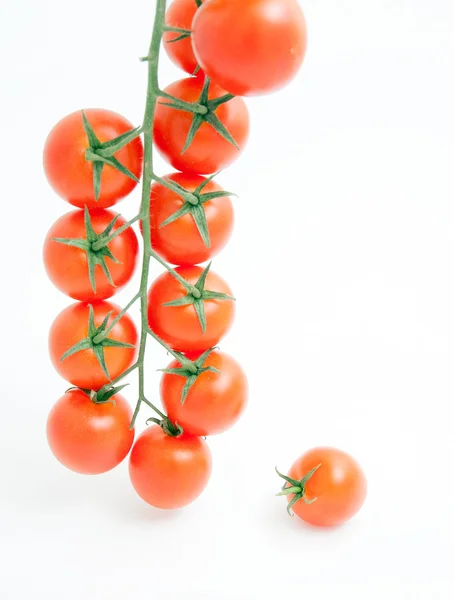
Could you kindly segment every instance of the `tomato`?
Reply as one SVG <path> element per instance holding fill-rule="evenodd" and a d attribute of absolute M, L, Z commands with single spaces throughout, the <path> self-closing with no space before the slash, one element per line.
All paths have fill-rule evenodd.
<path fill-rule="evenodd" d="M 170 437 L 158 426 L 151 426 L 142 433 L 135 443 L 130 456 L 129 471 L 132 484 L 139 496 L 146 502 L 157 508 L 166 509 L 175 509 L 183 507 L 191 503 L 200 495 L 207 485 L 211 472 L 211 454 L 207 444 L 202 438 L 184 433 L 176 437 Z"/>
<path fill-rule="evenodd" d="M 174 349 L 181 352 L 202 351 L 217 345 L 219 341 L 229 330 L 233 322 L 235 311 L 234 302 L 230 300 L 206 300 L 204 304 L 206 317 L 206 330 L 204 334 L 193 304 L 189 304 L 182 306 L 163 306 L 163 304 L 182 298 L 187 295 L 185 288 L 169 272 L 165 272 L 153 282 L 148 294 L 148 314 L 149 324 L 154 333 L 166 342 Z M 218 275 L 211 271 L 207 275 L 205 289 L 231 295 L 230 289 L 225 281 Z M 175 271 L 192 285 L 196 283 L 203 271 L 201 267 L 178 267 Z"/>
<path fill-rule="evenodd" d="M 182 394 L 187 379 L 176 374 L 164 373 L 161 382 L 161 396 L 165 410 L 171 421 L 181 426 L 185 432 L 199 436 L 206 436 L 221 433 L 234 425 L 244 410 L 247 402 L 248 388 L 246 376 L 238 363 L 230 356 L 222 352 L 213 351 L 204 363 L 204 367 L 215 367 L 220 373 L 209 371 L 202 372 L 197 378 L 191 387 L 183 405 Z M 172 369 L 181 366 L 177 361 L 173 361 L 168 368 Z"/>
<path fill-rule="evenodd" d="M 48 136 L 44 150 L 44 167 L 47 178 L 56 193 L 73 205 L 82 208 L 86 205 L 89 209 L 110 207 L 130 193 L 137 185 L 136 181 L 121 173 L 110 165 L 105 165 L 102 171 L 99 201 L 95 200 L 93 181 L 93 163 L 84 157 L 89 144 L 83 125 L 82 111 L 78 111 L 67 116 L 57 123 Z M 100 142 L 106 142 L 133 129 L 133 125 L 119 114 L 103 109 L 86 109 L 85 114 Z M 138 137 L 115 153 L 115 158 L 139 179 L 142 168 L 143 150 L 141 139 Z"/>
<path fill-rule="evenodd" d="M 168 55 L 173 62 L 182 69 L 191 75 L 195 73 L 198 66 L 192 47 L 191 36 L 177 41 L 173 41 L 181 35 L 175 32 L 168 32 L 163 35 L 164 46 Z M 193 19 L 198 7 L 197 6 L 196 0 L 174 0 L 169 7 L 166 13 L 166 25 L 182 29 L 191 30 Z M 200 69 L 196 75 L 203 75 Z"/>
<path fill-rule="evenodd" d="M 138 251 L 138 240 L 131 226 L 110 242 L 107 247 L 118 262 L 115 262 L 108 257 L 104 259 L 115 287 L 110 284 L 106 275 L 99 264 L 95 267 L 96 292 L 94 292 L 89 278 L 88 255 L 84 249 L 54 241 L 55 238 L 86 240 L 87 237 L 83 211 L 77 210 L 66 214 L 56 221 L 47 234 L 44 246 L 44 263 L 48 276 L 58 289 L 74 299 L 90 301 L 109 298 L 122 288 L 131 278 L 136 267 Z M 90 212 L 90 219 L 93 229 L 97 234 L 101 234 L 118 214 L 107 210 L 98 209 Z M 127 222 L 119 215 L 111 232 L 112 234 Z M 98 255 L 102 259 L 103 251 L 92 254 L 94 261 Z"/>
<path fill-rule="evenodd" d="M 106 367 L 110 377 L 107 377 L 101 366 L 93 348 L 82 349 L 61 361 L 62 356 L 76 344 L 89 337 L 89 322 L 90 312 L 88 303 L 75 303 L 63 310 L 56 318 L 51 327 L 49 335 L 49 351 L 54 367 L 62 377 L 74 385 L 86 389 L 98 390 L 121 374 L 132 365 L 136 354 L 135 348 L 125 347 L 102 347 Z M 138 338 L 136 327 L 129 315 L 125 314 L 109 334 L 108 339 L 135 346 Z M 92 304 L 94 315 L 94 321 L 96 328 L 100 326 L 108 313 L 112 311 L 108 326 L 119 313 L 121 309 L 116 305 L 109 302 L 99 301 Z"/>
<path fill-rule="evenodd" d="M 201 125 L 188 149 L 182 154 L 193 119 L 193 114 L 182 110 L 178 110 L 161 103 L 157 103 L 154 124 L 154 140 L 157 148 L 169 163 L 177 170 L 199 174 L 208 174 L 216 172 L 225 168 L 238 158 L 246 143 L 249 132 L 249 115 L 244 99 L 236 97 L 220 106 L 215 110 L 215 114 L 234 139 L 239 149 L 225 139 L 209 124 L 205 122 Z M 179 99 L 189 102 L 198 102 L 203 86 L 203 79 L 194 77 L 176 81 L 163 91 Z M 209 99 L 219 98 L 225 94 L 224 90 L 217 85 L 211 84 L 209 91 Z"/>
<path fill-rule="evenodd" d="M 286 85 L 296 74 L 300 68 L 305 55 L 307 44 L 307 35 L 305 19 L 297 0 L 207 0 L 196 13 L 192 26 L 192 42 L 196 57 L 204 72 L 215 82 L 232 94 L 241 95 L 251 95 L 272 92 Z"/>
<path fill-rule="evenodd" d="M 217 197 L 197 205 L 204 209 L 210 243 L 210 248 L 205 244 L 197 227 L 194 216 L 190 212 L 180 217 L 176 220 L 162 227 L 163 223 L 186 204 L 179 194 L 156 182 L 152 187 L 150 211 L 152 248 L 168 262 L 180 265 L 193 265 L 207 261 L 219 252 L 226 244 L 232 233 L 234 221 L 233 207 L 229 197 Z M 166 178 L 175 182 L 190 192 L 195 190 L 207 180 L 201 176 L 179 173 L 173 173 Z M 203 189 L 201 194 L 221 192 L 222 188 L 211 180 Z"/>
<path fill-rule="evenodd" d="M 134 431 L 129 429 L 132 416 L 131 408 L 127 402 L 121 395 L 117 394 L 111 398 L 116 404 L 110 402 L 99 404 L 92 401 L 82 390 L 75 389 L 67 392 L 59 399 L 50 412 L 47 423 L 47 436 L 50 447 L 56 458 L 69 469 L 84 474 L 97 474 L 106 472 L 112 469 L 122 462 L 129 452 L 134 439 Z"/>
<path fill-rule="evenodd" d="M 367 484 L 365 476 L 357 462 L 349 455 L 343 451 L 328 447 L 319 447 L 311 450 L 302 455 L 292 466 L 289 473 L 289 477 L 299 481 L 313 469 L 320 466 L 309 479 L 306 484 L 304 497 L 310 501 L 317 499 L 308 505 L 303 499 L 298 500 L 292 507 L 295 514 L 308 523 L 319 526 L 336 526 L 342 524 L 356 514 L 361 507 L 365 499 L 367 491 Z M 294 499 L 294 495 L 287 496 L 290 503 Z M 290 483 L 285 487 L 290 487 Z"/>

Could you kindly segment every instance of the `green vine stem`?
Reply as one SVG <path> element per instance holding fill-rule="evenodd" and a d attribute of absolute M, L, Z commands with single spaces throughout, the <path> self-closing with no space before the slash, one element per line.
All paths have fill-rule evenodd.
<path fill-rule="evenodd" d="M 144 152 L 141 201 L 139 213 L 103 241 L 95 242 L 92 250 L 99 250 L 137 221 L 142 220 L 143 244 L 143 252 L 140 285 L 139 291 L 112 322 L 107 329 L 96 337 L 97 344 L 108 336 L 113 328 L 134 303 L 140 300 L 141 326 L 139 348 L 137 361 L 127 370 L 100 390 L 101 394 L 134 371 L 138 369 L 139 381 L 139 393 L 131 424 L 133 428 L 142 403 L 153 409 L 160 418 L 159 422 L 170 435 L 177 435 L 182 429 L 174 426 L 162 412 L 145 397 L 145 380 L 144 363 L 148 334 L 160 344 L 191 373 L 197 373 L 197 366 L 191 361 L 175 351 L 150 329 L 148 322 L 148 309 L 147 298 L 150 262 L 152 257 L 165 268 L 191 293 L 196 295 L 201 293 L 184 279 L 152 249 L 150 225 L 150 194 L 153 180 L 162 183 L 168 183 L 153 173 L 153 124 L 156 105 L 160 98 L 165 98 L 194 113 L 206 112 L 206 108 L 196 103 L 187 103 L 176 99 L 160 91 L 158 79 L 158 69 L 161 41 L 166 28 L 165 21 L 166 0 L 156 0 L 156 9 L 152 36 L 148 55 L 142 59 L 148 66 L 148 78 L 145 113 L 142 126 L 136 130 L 143 134 Z"/>

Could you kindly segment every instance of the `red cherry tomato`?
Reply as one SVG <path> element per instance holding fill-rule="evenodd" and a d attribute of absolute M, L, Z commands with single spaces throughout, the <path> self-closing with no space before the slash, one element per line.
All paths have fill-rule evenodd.
<path fill-rule="evenodd" d="M 183 352 L 203 351 L 218 344 L 220 340 L 229 330 L 233 322 L 235 310 L 234 302 L 230 300 L 208 300 L 204 302 L 206 317 L 206 330 L 204 334 L 193 304 L 178 306 L 162 306 L 166 303 L 184 297 L 187 293 L 183 285 L 169 273 L 165 272 L 153 282 L 148 294 L 148 315 L 150 328 L 174 349 Z M 226 282 L 218 275 L 211 271 L 207 275 L 205 289 L 230 295 L 231 291 Z M 177 267 L 176 272 L 190 283 L 195 284 L 204 270 L 200 267 Z"/>
<path fill-rule="evenodd" d="M 151 426 L 142 433 L 135 443 L 130 456 L 129 471 L 132 484 L 135 490 L 144 501 L 155 507 L 163 509 L 175 509 L 183 507 L 191 503 L 200 495 L 207 485 L 211 472 L 211 454 L 207 444 L 202 438 L 189 435 L 185 433 L 177 437 L 170 437 L 158 426 Z"/>
<path fill-rule="evenodd" d="M 244 410 L 247 402 L 248 388 L 246 376 L 238 363 L 230 356 L 222 352 L 215 351 L 205 360 L 204 367 L 212 366 L 221 373 L 206 371 L 200 374 L 190 389 L 184 404 L 182 404 L 182 391 L 187 379 L 178 375 L 165 373 L 161 381 L 161 395 L 164 408 L 171 421 L 181 426 L 186 433 L 201 436 L 206 436 L 221 433 L 234 425 Z M 175 368 L 181 366 L 177 361 L 173 361 L 168 368 Z"/>
<path fill-rule="evenodd" d="M 303 499 L 298 500 L 292 507 L 295 514 L 303 520 L 311 524 L 319 526 L 336 526 L 342 524 L 356 514 L 363 504 L 367 491 L 367 484 L 365 476 L 361 468 L 353 458 L 343 451 L 328 447 L 313 448 L 301 456 L 292 466 L 289 473 L 289 477 L 296 480 L 300 480 L 315 467 L 320 466 L 306 483 L 305 497 L 309 500 L 317 499 L 311 504 L 305 503 Z M 287 496 L 290 503 L 294 495 Z"/>
<path fill-rule="evenodd" d="M 189 213 L 168 224 L 161 226 L 169 217 L 182 208 L 185 203 L 181 196 L 159 183 L 152 185 L 151 196 L 150 215 L 152 248 L 168 262 L 179 265 L 193 265 L 208 261 L 222 249 L 230 238 L 233 229 L 234 217 L 232 204 L 229 197 L 218 197 L 208 201 L 201 205 L 205 212 L 210 241 L 210 248 L 205 244 L 197 227 L 193 216 Z M 206 180 L 200 176 L 183 173 L 173 173 L 166 178 L 177 183 L 191 193 Z M 212 181 L 203 188 L 202 194 L 215 192 L 223 189 Z"/>
<path fill-rule="evenodd" d="M 129 429 L 132 416 L 132 412 L 129 405 L 121 395 L 117 394 L 111 398 L 115 405 L 110 402 L 99 404 L 94 403 L 83 391 L 76 389 L 67 392 L 59 399 L 50 412 L 47 423 L 47 436 L 50 447 L 56 458 L 69 469 L 84 474 L 97 474 L 106 472 L 112 469 L 122 462 L 129 452 L 134 439 L 134 430 Z"/>
<path fill-rule="evenodd" d="M 233 95 L 252 95 L 272 92 L 286 85 L 296 74 L 300 68 L 305 55 L 307 43 L 307 34 L 304 16 L 297 0 L 225 0 L 207 0 L 197 12 L 192 25 L 192 40 L 196 58 L 204 71 L 211 79 Z"/>
<path fill-rule="evenodd" d="M 133 364 L 136 353 L 136 348 L 119 347 L 104 347 L 105 361 L 110 378 L 105 375 L 92 348 L 82 350 L 62 360 L 64 353 L 88 336 L 89 310 L 89 303 L 75 303 L 63 310 L 56 318 L 51 327 L 49 335 L 49 348 L 51 359 L 56 370 L 61 376 L 75 386 L 96 391 L 120 375 Z M 136 346 L 138 335 L 134 323 L 129 315 L 125 314 L 114 327 L 108 337 L 114 340 Z M 92 304 L 94 312 L 95 326 L 99 327 L 108 313 L 112 311 L 107 327 L 121 311 L 120 307 L 112 303 L 100 301 Z"/>
<path fill-rule="evenodd" d="M 119 262 L 115 262 L 106 257 L 106 263 L 115 286 L 113 287 L 99 265 L 95 269 L 96 292 L 94 292 L 89 279 L 87 252 L 80 248 L 63 244 L 53 240 L 57 238 L 67 238 L 86 239 L 86 234 L 83 211 L 77 210 L 66 214 L 56 221 L 47 234 L 44 246 L 44 263 L 48 276 L 58 289 L 72 298 L 79 300 L 91 301 L 109 298 L 121 289 L 131 279 L 137 263 L 138 243 L 134 230 L 130 227 L 110 242 L 107 247 Z M 91 224 L 96 234 L 102 233 L 117 214 L 103 209 L 90 211 Z M 125 219 L 119 216 L 112 230 L 112 234 L 126 223 Z"/>
<path fill-rule="evenodd" d="M 174 32 L 166 32 L 163 36 L 164 47 L 169 57 L 175 64 L 188 73 L 192 75 L 196 72 L 198 64 L 194 54 L 191 41 L 191 36 L 177 41 L 171 41 L 178 38 L 181 34 Z M 166 25 L 190 31 L 192 27 L 192 22 L 198 7 L 197 6 L 196 0 L 174 0 L 170 5 L 166 13 Z M 199 69 L 196 76 L 203 76 L 203 72 Z"/>
<path fill-rule="evenodd" d="M 73 205 L 82 208 L 86 205 L 89 209 L 96 208 L 107 208 L 113 205 L 130 193 L 138 185 L 135 181 L 109 165 L 104 166 L 101 177 L 101 190 L 99 200 L 95 200 L 93 181 L 93 163 L 85 158 L 85 152 L 89 145 L 82 121 L 82 111 L 78 111 L 67 116 L 57 123 L 48 136 L 44 150 L 44 167 L 47 178 L 56 193 Z M 105 109 L 86 109 L 85 114 L 99 140 L 104 143 L 134 128 L 132 124 L 119 114 Z M 143 156 L 142 140 L 138 137 L 116 153 L 115 157 L 139 179 L 141 173 Z"/>
<path fill-rule="evenodd" d="M 193 114 L 182 110 L 178 110 L 161 103 L 157 104 L 154 123 L 154 140 L 157 148 L 168 162 L 179 171 L 201 174 L 209 174 L 214 173 L 225 168 L 238 158 L 246 143 L 249 132 L 249 114 L 245 103 L 242 98 L 237 97 L 217 107 L 215 113 L 237 144 L 239 149 L 225 139 L 208 123 L 203 123 L 196 134 L 192 143 L 186 151 L 182 154 L 193 119 Z M 198 102 L 203 86 L 203 79 L 194 77 L 176 81 L 163 91 L 186 102 Z M 225 91 L 217 85 L 211 84 L 209 92 L 209 100 L 225 95 Z"/>

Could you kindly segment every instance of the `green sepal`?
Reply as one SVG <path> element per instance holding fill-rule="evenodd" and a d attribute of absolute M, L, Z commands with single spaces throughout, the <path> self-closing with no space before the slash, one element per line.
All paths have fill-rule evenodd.
<path fill-rule="evenodd" d="M 191 212 L 198 231 L 206 247 L 209 248 L 211 247 L 211 242 L 205 210 L 201 204 L 193 205 Z"/>
<path fill-rule="evenodd" d="M 179 218 L 187 214 L 192 212 L 191 206 L 189 203 L 185 203 L 182 207 L 170 216 L 164 221 L 160 224 L 159 228 L 165 227 L 175 221 Z"/>
<path fill-rule="evenodd" d="M 94 131 L 91 125 L 86 116 L 85 111 L 81 110 L 82 116 L 83 126 L 88 139 L 89 147 L 94 150 L 95 150 L 101 147 L 101 143 Z"/>
<path fill-rule="evenodd" d="M 212 264 L 211 260 L 209 263 L 202 272 L 200 276 L 195 285 L 195 286 L 201 293 L 204 291 L 204 287 L 206 282 L 206 279 Z"/>
<path fill-rule="evenodd" d="M 210 192 L 203 194 L 200 195 L 200 203 L 202 204 L 211 200 L 216 199 L 214 198 L 225 197 L 235 196 L 237 195 L 231 192 L 222 190 L 217 191 Z"/>
<path fill-rule="evenodd" d="M 173 307 L 184 306 L 194 304 L 195 300 L 195 298 L 191 295 L 193 294 L 188 294 L 183 297 L 179 298 L 175 300 L 164 303 L 161 305 L 168 307 Z"/>
<path fill-rule="evenodd" d="M 94 345 L 93 347 L 93 351 L 104 374 L 109 380 L 110 382 L 110 375 L 107 368 L 106 361 L 105 363 L 104 347 L 100 345 Z"/>
<path fill-rule="evenodd" d="M 204 335 L 206 332 L 206 316 L 205 312 L 204 301 L 201 299 L 196 299 L 194 302 L 194 308 L 196 312 L 199 322 L 201 326 L 202 332 Z"/>
<path fill-rule="evenodd" d="M 76 247 L 85 251 L 87 251 L 90 247 L 90 245 L 87 240 L 74 238 L 75 239 L 67 238 L 52 238 L 52 241 L 73 247 Z"/>
<path fill-rule="evenodd" d="M 103 167 L 103 162 L 93 162 L 93 181 L 95 201 L 98 202 L 100 196 L 101 186 L 101 178 Z"/>
<path fill-rule="evenodd" d="M 169 33 L 176 33 L 180 34 L 176 37 L 172 39 L 166 40 L 165 44 L 166 43 L 174 43 L 188 38 L 192 36 L 192 31 L 187 29 L 176 27 L 169 26 L 165 26 L 164 32 Z"/>
<path fill-rule="evenodd" d="M 239 147 L 235 140 L 228 130 L 223 124 L 214 112 L 209 112 L 205 115 L 204 115 L 206 122 L 210 124 L 224 139 L 233 145 L 239 150 Z"/>
<path fill-rule="evenodd" d="M 102 143 L 99 152 L 100 156 L 109 157 L 113 156 L 117 152 L 138 137 L 139 137 L 142 129 L 140 125 L 137 127 L 132 129 L 106 142 Z"/>
<path fill-rule="evenodd" d="M 214 291 L 204 290 L 202 294 L 202 299 L 205 300 L 227 300 L 236 301 L 235 297 L 229 295 L 224 293 Z"/>
<path fill-rule="evenodd" d="M 60 361 L 61 362 L 80 351 L 92 348 L 93 347 L 92 342 L 90 338 L 85 338 L 81 340 L 69 349 L 61 356 Z"/>
<path fill-rule="evenodd" d="M 194 116 L 186 139 L 185 144 L 181 152 L 182 156 L 186 152 L 192 143 L 196 134 L 200 128 L 204 121 L 207 115 L 203 116 L 199 114 L 194 114 Z"/>
<path fill-rule="evenodd" d="M 231 94 L 226 94 L 222 96 L 208 101 L 207 103 L 207 107 L 208 107 L 210 111 L 214 111 L 221 105 L 228 102 L 234 98 L 235 98 L 235 95 Z"/>

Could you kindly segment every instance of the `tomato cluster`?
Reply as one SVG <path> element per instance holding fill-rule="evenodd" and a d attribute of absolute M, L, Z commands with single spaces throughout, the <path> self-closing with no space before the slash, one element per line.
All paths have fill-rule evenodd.
<path fill-rule="evenodd" d="M 116 467 L 130 452 L 129 473 L 134 490 L 148 503 L 159 508 L 179 508 L 193 501 L 204 489 L 211 474 L 211 454 L 204 437 L 224 432 L 238 420 L 247 403 L 248 387 L 243 369 L 233 358 L 215 348 L 234 322 L 234 298 L 227 282 L 211 269 L 211 259 L 227 244 L 233 229 L 234 215 L 230 194 L 214 181 L 217 172 L 236 160 L 245 146 L 249 132 L 249 113 L 243 96 L 274 91 L 291 80 L 302 64 L 306 47 L 305 19 L 295 0 L 174 0 L 162 21 L 156 22 L 149 57 L 149 89 L 144 125 L 136 129 L 121 115 L 102 109 L 89 109 L 66 116 L 51 131 L 44 147 L 44 167 L 49 182 L 57 194 L 76 208 L 53 223 L 44 243 L 44 263 L 50 279 L 60 291 L 76 301 L 58 314 L 49 331 L 49 352 L 56 371 L 73 386 L 57 401 L 48 418 L 47 437 L 54 455 L 71 470 L 88 474 L 101 473 Z M 144 356 L 147 335 L 154 337 L 175 358 L 162 374 L 161 397 L 165 415 L 144 396 Z M 172 59 L 190 75 L 162 89 L 157 89 L 157 35 Z M 108 299 L 130 282 L 137 263 L 140 245 L 132 225 L 139 221 L 143 239 L 141 288 L 124 310 Z M 143 197 L 139 214 L 130 221 L 109 209 L 134 189 L 143 173 Z M 139 399 L 134 412 L 120 393 L 122 379 L 137 368 L 139 372 Z M 159 415 L 134 443 L 134 424 L 142 402 Z M 152 172 L 152 143 L 177 171 L 160 178 Z M 292 475 L 303 479 L 300 488 L 292 477 L 292 505 L 306 494 L 305 461 Z M 148 287 L 148 265 L 152 256 L 166 268 L 165 272 Z M 140 334 L 126 310 L 140 299 L 142 319 Z M 157 19 L 162 19 L 166 0 L 157 0 Z"/>

